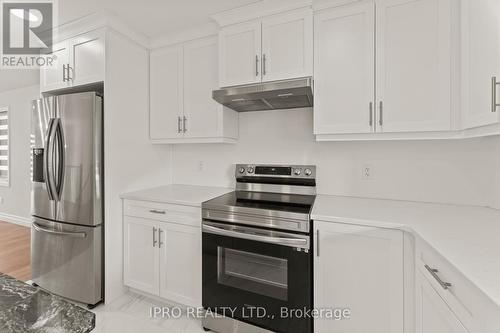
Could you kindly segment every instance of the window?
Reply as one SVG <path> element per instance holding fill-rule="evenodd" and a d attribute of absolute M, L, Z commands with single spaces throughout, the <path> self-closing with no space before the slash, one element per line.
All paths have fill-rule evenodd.
<path fill-rule="evenodd" d="M 7 107 L 0 107 L 0 186 L 9 186 L 9 116 Z"/>

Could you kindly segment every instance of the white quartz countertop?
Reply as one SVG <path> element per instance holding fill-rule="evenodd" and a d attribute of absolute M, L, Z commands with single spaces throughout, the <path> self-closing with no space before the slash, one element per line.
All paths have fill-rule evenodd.
<path fill-rule="evenodd" d="M 173 184 L 126 193 L 119 196 L 124 199 L 155 202 L 200 207 L 203 202 L 233 191 L 234 189 L 218 187 L 197 186 Z"/>
<path fill-rule="evenodd" d="M 471 206 L 463 206 L 386 200 L 322 195 L 318 195 L 315 202 L 312 213 L 312 219 L 316 220 L 400 229 L 411 232 L 422 239 L 431 246 L 447 260 L 496 304 L 500 307 L 500 210 Z"/>

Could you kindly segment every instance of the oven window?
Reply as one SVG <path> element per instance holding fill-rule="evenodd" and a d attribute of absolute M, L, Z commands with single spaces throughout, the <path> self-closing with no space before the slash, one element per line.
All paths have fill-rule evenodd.
<path fill-rule="evenodd" d="M 285 259 L 262 255 L 249 252 L 235 250 L 218 246 L 218 283 L 250 292 L 275 298 L 280 300 L 287 301 L 288 297 L 288 261 Z"/>

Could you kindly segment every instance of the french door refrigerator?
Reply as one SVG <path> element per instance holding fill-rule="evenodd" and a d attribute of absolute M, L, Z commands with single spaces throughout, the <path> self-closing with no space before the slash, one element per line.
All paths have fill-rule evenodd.
<path fill-rule="evenodd" d="M 32 179 L 31 200 L 32 224 L 31 255 L 32 282 L 53 293 L 91 306 L 100 302 L 103 298 L 103 131 L 102 98 L 93 92 L 87 92 L 47 97 L 32 101 L 31 151 L 32 155 L 31 175 Z"/>

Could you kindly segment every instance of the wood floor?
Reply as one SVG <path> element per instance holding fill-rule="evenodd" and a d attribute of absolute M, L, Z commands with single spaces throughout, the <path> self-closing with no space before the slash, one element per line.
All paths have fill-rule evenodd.
<path fill-rule="evenodd" d="M 7 274 L 22 281 L 26 281 L 31 279 L 30 261 L 30 228 L 28 228 L 0 221 L 0 272 Z"/>

